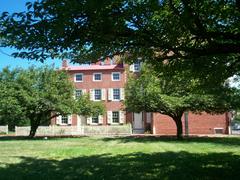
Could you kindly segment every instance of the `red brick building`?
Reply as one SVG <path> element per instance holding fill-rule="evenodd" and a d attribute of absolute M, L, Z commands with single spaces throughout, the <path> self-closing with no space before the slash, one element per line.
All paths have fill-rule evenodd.
<path fill-rule="evenodd" d="M 106 114 L 96 117 L 86 117 L 75 115 L 70 115 L 66 117 L 59 117 L 52 120 L 52 124 L 74 126 L 100 126 L 104 125 L 113 126 L 120 126 L 127 123 L 132 123 L 133 133 L 140 133 L 149 132 L 155 134 L 171 135 L 176 133 L 176 127 L 174 121 L 168 116 L 157 113 L 148 113 L 144 112 L 140 113 L 125 112 L 123 103 L 124 97 L 124 86 L 127 80 L 127 68 L 131 72 L 138 72 L 140 68 L 140 64 L 134 64 L 130 66 L 122 64 L 116 64 L 109 59 L 104 62 L 95 64 L 76 66 L 68 66 L 67 62 L 63 61 L 62 69 L 67 70 L 71 77 L 71 79 L 75 85 L 75 92 L 74 96 L 80 96 L 85 93 L 89 93 L 91 101 L 102 101 L 106 107 Z M 198 114 L 188 113 L 188 115 L 183 116 L 183 131 L 187 134 L 216 134 L 214 133 L 228 134 L 229 118 L 227 113 L 219 115 L 211 115 L 206 113 Z"/>

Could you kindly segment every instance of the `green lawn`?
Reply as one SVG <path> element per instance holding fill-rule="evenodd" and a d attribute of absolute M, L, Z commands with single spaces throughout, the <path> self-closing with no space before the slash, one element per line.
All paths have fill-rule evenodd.
<path fill-rule="evenodd" d="M 126 137 L 110 138 L 96 137 L 66 138 L 54 138 L 46 140 L 42 139 L 29 140 L 0 137 L 0 179 L 35 179 L 114 179 L 187 179 L 185 180 L 194 179 L 240 179 L 240 138 L 193 138 L 180 141 L 169 138 L 158 138 L 150 137 L 140 138 Z"/>

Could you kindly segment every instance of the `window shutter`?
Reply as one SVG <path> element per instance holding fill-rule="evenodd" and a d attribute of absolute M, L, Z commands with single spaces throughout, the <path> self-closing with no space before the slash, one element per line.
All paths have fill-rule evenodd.
<path fill-rule="evenodd" d="M 119 123 L 123 124 L 125 121 L 125 115 L 124 111 L 121 111 L 119 112 L 120 116 Z"/>
<path fill-rule="evenodd" d="M 92 117 L 87 117 L 87 124 L 91 124 L 92 120 Z"/>
<path fill-rule="evenodd" d="M 108 111 L 107 114 L 107 116 L 108 124 L 112 124 L 112 111 Z"/>
<path fill-rule="evenodd" d="M 107 99 L 106 98 L 106 91 L 107 90 L 103 89 L 101 91 L 102 95 L 101 93 L 102 99 L 103 100 Z"/>
<path fill-rule="evenodd" d="M 121 88 L 120 91 L 120 100 L 124 100 L 125 96 L 124 88 Z"/>
<path fill-rule="evenodd" d="M 68 115 L 68 124 L 72 124 L 72 115 Z"/>
<path fill-rule="evenodd" d="M 94 98 L 94 89 L 90 89 L 90 100 L 92 100 L 93 102 Z"/>
<path fill-rule="evenodd" d="M 83 95 L 87 93 L 86 89 L 82 89 L 82 93 Z"/>
<path fill-rule="evenodd" d="M 61 124 L 61 116 L 60 115 L 56 117 L 56 124 L 59 125 Z"/>
<path fill-rule="evenodd" d="M 112 100 L 113 98 L 112 99 L 113 93 L 112 94 L 113 89 L 111 88 L 110 88 L 108 90 L 108 100 Z"/>
<path fill-rule="evenodd" d="M 103 124 L 103 116 L 101 115 L 98 116 L 99 124 Z"/>
<path fill-rule="evenodd" d="M 134 64 L 131 64 L 129 68 L 130 71 L 133 72 L 134 72 Z"/>
<path fill-rule="evenodd" d="M 74 90 L 73 94 L 73 98 L 76 99 L 76 90 Z"/>

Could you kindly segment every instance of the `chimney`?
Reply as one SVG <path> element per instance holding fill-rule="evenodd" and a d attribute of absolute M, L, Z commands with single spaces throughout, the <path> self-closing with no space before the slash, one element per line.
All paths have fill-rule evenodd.
<path fill-rule="evenodd" d="M 67 69 L 68 65 L 68 61 L 66 60 L 62 60 L 62 69 Z"/>
<path fill-rule="evenodd" d="M 104 64 L 109 65 L 111 65 L 112 64 L 111 59 L 110 57 L 106 57 L 105 62 Z"/>

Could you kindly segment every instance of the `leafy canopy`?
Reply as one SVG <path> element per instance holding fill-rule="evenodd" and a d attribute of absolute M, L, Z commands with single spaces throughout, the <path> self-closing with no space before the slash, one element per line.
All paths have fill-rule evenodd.
<path fill-rule="evenodd" d="M 2 119 L 10 119 L 16 122 L 12 124 L 18 125 L 20 121 L 29 121 L 32 127 L 44 124 L 49 124 L 52 118 L 61 115 L 73 114 L 78 114 L 86 116 L 101 114 L 104 112 L 104 107 L 101 103 L 97 103 L 90 101 L 88 95 L 85 95 L 75 100 L 73 96 L 75 88 L 68 75 L 66 71 L 57 71 L 49 67 L 36 68 L 32 67 L 26 70 L 22 69 L 15 69 L 11 71 L 7 67 L 0 72 L 0 115 Z"/>
<path fill-rule="evenodd" d="M 186 111 L 200 112 L 205 111 L 211 113 L 223 113 L 234 108 L 239 105 L 239 92 L 237 89 L 228 87 L 228 86 L 221 84 L 210 89 L 205 89 L 201 88 L 201 81 L 193 78 L 189 76 L 188 72 L 180 73 L 174 76 L 167 76 L 162 73 L 157 72 L 153 70 L 148 66 L 143 66 L 140 74 L 138 77 L 132 76 L 127 83 L 126 88 L 126 100 L 125 104 L 127 109 L 133 112 L 147 111 L 148 112 L 157 112 L 173 117 L 182 116 L 183 112 Z"/>
<path fill-rule="evenodd" d="M 26 5 L 27 10 L 23 12 L 10 14 L 5 11 L 0 18 L 0 36 L 2 46 L 8 46 L 16 48 L 19 52 L 12 54 L 16 57 L 19 57 L 43 61 L 49 57 L 66 57 L 75 62 L 80 62 L 93 61 L 106 56 L 112 56 L 115 54 L 127 54 L 129 59 L 136 59 L 136 57 L 142 57 L 142 59 L 148 59 L 154 64 L 165 59 L 169 60 L 170 69 L 192 69 L 199 72 L 201 77 L 202 72 L 210 74 L 217 71 L 224 81 L 226 78 L 238 73 L 240 68 L 240 37 L 239 33 L 240 21 L 240 4 L 238 0 L 231 0 L 227 1 L 223 0 L 194 0 L 190 1 L 184 0 L 141 0 L 137 1 L 129 0 L 107 0 L 103 1 L 93 0 L 41 0 L 33 3 L 29 2 Z"/>

